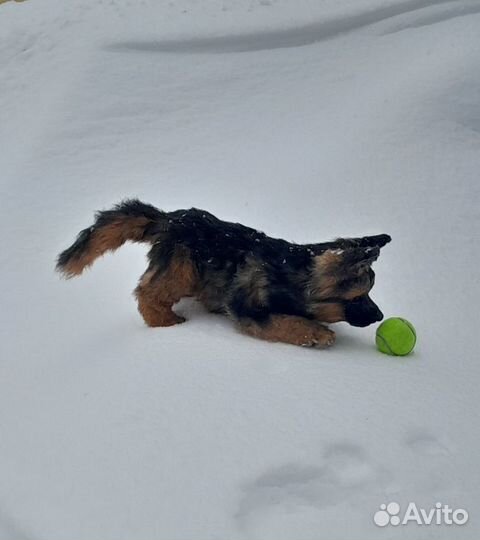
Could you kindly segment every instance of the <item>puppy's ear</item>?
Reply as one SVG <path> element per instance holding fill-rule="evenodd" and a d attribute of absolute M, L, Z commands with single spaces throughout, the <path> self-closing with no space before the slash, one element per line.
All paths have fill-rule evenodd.
<path fill-rule="evenodd" d="M 371 265 L 374 261 L 378 259 L 380 252 L 380 247 L 376 246 L 370 247 L 363 247 L 348 249 L 344 250 L 342 259 L 342 262 L 347 272 L 350 269 L 366 268 L 366 267 Z"/>
<path fill-rule="evenodd" d="M 360 241 L 359 247 L 376 247 L 383 248 L 387 243 L 391 242 L 391 237 L 387 234 L 379 234 L 381 235 L 376 235 L 363 237 Z"/>
<path fill-rule="evenodd" d="M 371 265 L 379 257 L 380 249 L 377 245 L 373 247 L 356 247 L 344 249 L 329 249 L 316 257 L 312 277 L 311 294 L 318 300 L 334 298 L 350 299 L 368 293 L 373 284 Z"/>
<path fill-rule="evenodd" d="M 338 238 L 333 241 L 317 245 L 325 250 L 342 249 L 364 248 L 373 247 L 381 248 L 391 241 L 391 237 L 387 234 L 378 234 L 380 235 L 367 236 L 356 238 Z"/>
<path fill-rule="evenodd" d="M 316 269 L 326 275 L 331 274 L 337 275 L 340 279 L 352 274 L 357 274 L 359 270 L 364 270 L 372 264 L 378 257 L 381 249 L 377 246 L 367 247 L 350 247 L 343 249 L 328 249 L 321 254 L 315 257 Z"/>

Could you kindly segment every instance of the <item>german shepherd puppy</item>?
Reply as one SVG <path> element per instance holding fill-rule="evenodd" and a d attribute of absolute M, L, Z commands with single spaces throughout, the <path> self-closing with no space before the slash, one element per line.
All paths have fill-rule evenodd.
<path fill-rule="evenodd" d="M 335 342 L 335 334 L 323 324 L 346 321 L 352 325 L 363 327 L 383 318 L 381 311 L 368 295 L 374 283 L 374 273 L 370 265 L 379 257 L 380 248 L 392 240 L 387 234 L 301 245 L 269 237 L 263 233 L 240 224 L 223 221 L 209 213 L 195 208 L 165 212 L 132 198 L 124 201 L 110 210 L 98 212 L 92 226 L 80 232 L 73 245 L 59 255 L 56 269 L 68 278 L 78 275 L 105 252 L 115 250 L 128 241 L 148 243 L 152 246 L 148 254 L 149 265 L 135 290 L 139 311 L 148 326 L 171 326 L 185 321 L 171 307 L 183 297 L 196 297 L 209 311 L 225 314 L 235 321 L 243 332 L 259 338 L 310 347 L 328 347 Z"/>

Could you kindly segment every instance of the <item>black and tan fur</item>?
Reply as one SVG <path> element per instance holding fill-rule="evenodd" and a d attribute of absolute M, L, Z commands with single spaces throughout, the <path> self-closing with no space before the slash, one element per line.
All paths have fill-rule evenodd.
<path fill-rule="evenodd" d="M 59 255 L 56 268 L 67 277 L 78 275 L 105 252 L 115 250 L 127 241 L 148 243 L 152 246 L 148 254 L 149 264 L 135 291 L 140 313 L 148 326 L 170 326 L 185 321 L 171 309 L 182 297 L 195 297 L 211 311 L 225 314 L 235 321 L 243 332 L 260 338 L 306 346 L 326 347 L 334 344 L 335 334 L 322 323 L 346 321 L 355 326 L 365 326 L 382 319 L 383 315 L 368 294 L 374 283 L 374 273 L 370 265 L 379 257 L 380 249 L 392 239 L 386 234 L 314 244 L 301 245 L 268 237 L 263 233 L 237 223 L 222 221 L 206 211 L 194 209 L 164 212 L 137 200 L 126 200 L 111 210 L 98 212 L 92 226 L 80 232 L 74 244 Z"/>

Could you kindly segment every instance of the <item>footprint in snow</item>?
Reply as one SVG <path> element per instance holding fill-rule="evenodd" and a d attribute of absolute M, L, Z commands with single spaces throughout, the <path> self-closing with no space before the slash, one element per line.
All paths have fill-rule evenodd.
<path fill-rule="evenodd" d="M 386 479 L 383 471 L 373 465 L 362 448 L 354 444 L 340 443 L 328 447 L 317 465 L 290 463 L 268 470 L 243 487 L 243 493 L 235 516 L 239 529 L 244 530 L 253 527 L 258 520 L 262 520 L 271 513 L 301 511 L 306 506 L 319 510 L 342 503 L 347 500 L 354 502 L 365 489 L 381 492 L 384 488 Z"/>
<path fill-rule="evenodd" d="M 436 437 L 428 433 L 420 432 L 413 432 L 407 437 L 406 442 L 407 446 L 416 453 L 426 456 L 445 456 L 449 454 L 447 447 L 442 444 Z"/>

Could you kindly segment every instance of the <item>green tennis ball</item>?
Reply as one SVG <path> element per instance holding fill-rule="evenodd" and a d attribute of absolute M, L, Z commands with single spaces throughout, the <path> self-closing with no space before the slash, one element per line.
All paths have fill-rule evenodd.
<path fill-rule="evenodd" d="M 414 349 L 416 342 L 416 332 L 414 326 L 408 321 L 399 317 L 395 317 L 384 320 L 377 329 L 376 334 L 376 345 L 378 349 L 385 354 L 402 356 L 407 355 Z"/>

